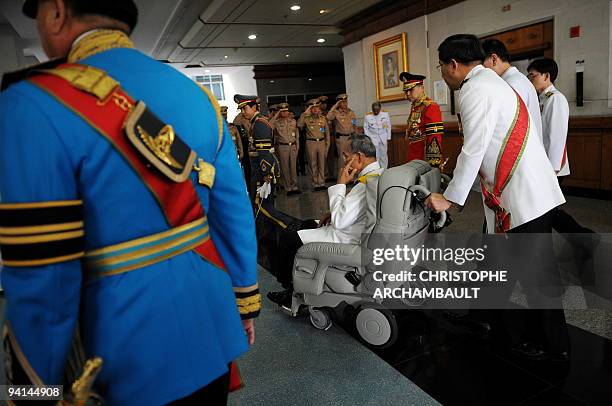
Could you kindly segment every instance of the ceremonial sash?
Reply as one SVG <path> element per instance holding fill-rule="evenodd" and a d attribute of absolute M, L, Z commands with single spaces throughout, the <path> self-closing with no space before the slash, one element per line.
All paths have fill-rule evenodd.
<path fill-rule="evenodd" d="M 123 130 L 124 123 L 130 111 L 136 103 L 116 82 L 114 88 L 102 101 L 95 93 L 105 76 L 96 83 L 78 78 L 70 80 L 61 76 L 62 69 L 69 70 L 82 70 L 84 74 L 90 68 L 84 65 L 64 64 L 56 68 L 57 72 L 51 71 L 32 77 L 28 80 L 45 91 L 84 120 L 108 140 L 130 165 L 156 199 L 167 221 L 171 227 L 181 226 L 205 217 L 205 213 L 192 181 L 188 180 L 180 183 L 172 182 L 154 170 L 150 169 L 134 147 L 128 141 Z M 225 266 L 212 240 L 208 238 L 193 250 L 210 263 L 225 271 Z"/>
<path fill-rule="evenodd" d="M 481 188 L 484 198 L 484 202 L 488 208 L 494 211 L 495 219 L 495 233 L 506 233 L 511 227 L 511 214 L 504 209 L 501 205 L 500 198 L 503 191 L 512 177 L 517 167 L 527 142 L 529 130 L 529 118 L 528 111 L 523 101 L 515 91 L 517 102 L 517 111 L 511 126 L 505 137 L 497 160 L 494 178 L 494 184 L 491 191 L 486 185 L 483 178 L 481 176 Z"/>
<path fill-rule="evenodd" d="M 102 100 L 89 89 L 100 90 L 102 79 L 94 83 L 77 78 L 73 81 L 59 76 L 54 71 L 30 77 L 29 81 L 49 94 L 70 110 L 79 116 L 109 141 L 128 163 L 155 197 L 167 221 L 172 228 L 191 223 L 206 216 L 194 186 L 190 179 L 180 183 L 173 182 L 147 167 L 146 163 L 128 141 L 123 131 L 124 122 L 136 101 L 120 88 L 117 82 L 112 91 Z M 225 266 L 210 236 L 193 250 L 208 262 L 225 271 Z M 235 391 L 243 386 L 236 362 L 230 363 L 230 391 Z M 69 68 L 86 71 L 88 67 L 84 65 L 72 64 L 64 64 L 55 69 Z"/>

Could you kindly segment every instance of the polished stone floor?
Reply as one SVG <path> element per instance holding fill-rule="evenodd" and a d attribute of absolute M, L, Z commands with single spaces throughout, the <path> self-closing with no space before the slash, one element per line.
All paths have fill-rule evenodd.
<path fill-rule="evenodd" d="M 601 310 L 566 310 L 572 347 L 570 363 L 557 363 L 549 361 L 533 362 L 518 359 L 507 352 L 493 340 L 483 340 L 470 329 L 452 324 L 438 311 L 413 311 L 397 312 L 401 331 L 400 338 L 390 349 L 373 351 L 439 402 L 448 405 L 612 405 L 612 312 Z M 584 226 L 592 229 L 608 239 L 612 234 L 612 201 L 568 196 L 564 209 Z M 309 191 L 301 195 L 288 197 L 279 194 L 277 205 L 281 210 L 300 218 L 316 218 L 328 211 L 327 193 Z M 478 193 L 472 193 L 461 213 L 452 212 L 454 222 L 445 232 L 480 232 L 482 225 L 482 204 Z M 350 335 L 357 337 L 349 320 L 336 320 L 336 324 Z M 308 180 L 302 177 L 300 184 L 303 190 L 308 190 Z"/>

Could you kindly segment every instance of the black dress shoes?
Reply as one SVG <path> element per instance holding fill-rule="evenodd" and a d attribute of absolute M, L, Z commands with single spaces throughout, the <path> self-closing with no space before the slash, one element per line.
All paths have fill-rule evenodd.
<path fill-rule="evenodd" d="M 540 361 L 549 358 L 549 354 L 542 350 L 535 347 L 532 343 L 526 342 L 527 343 L 522 343 L 511 348 L 513 354 L 521 358 L 532 361 Z"/>
<path fill-rule="evenodd" d="M 282 307 L 291 307 L 292 295 L 293 292 L 292 289 L 287 289 L 283 291 L 271 292 L 267 293 L 268 299 Z"/>

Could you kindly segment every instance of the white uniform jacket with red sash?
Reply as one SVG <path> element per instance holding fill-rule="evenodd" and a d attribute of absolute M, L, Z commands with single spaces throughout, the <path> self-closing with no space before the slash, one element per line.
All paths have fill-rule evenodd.
<path fill-rule="evenodd" d="M 504 232 L 536 218 L 565 202 L 554 172 L 525 105 L 515 91 L 501 78 L 491 70 L 478 65 L 468 74 L 460 91 L 460 112 L 464 137 L 464 143 L 453 174 L 453 178 L 444 194 L 447 199 L 459 205 L 464 205 L 475 179 L 480 175 L 483 186 L 483 201 L 488 233 Z"/>
<path fill-rule="evenodd" d="M 7 88 L 0 97 L 0 240 L 3 264 L 2 283 L 7 299 L 7 339 L 9 343 L 9 382 L 31 384 L 64 384 L 79 374 L 78 365 L 83 358 L 102 357 L 103 365 L 94 386 L 109 405 L 158 405 L 187 396 L 228 371 L 228 365 L 248 349 L 241 318 L 255 317 L 259 310 L 256 270 L 256 245 L 253 217 L 234 146 L 219 113 L 215 100 L 182 74 L 129 47 L 129 41 L 111 30 L 92 32 L 74 47 L 82 56 L 49 71 L 35 72 Z M 78 332 L 82 346 L 71 346 Z"/>

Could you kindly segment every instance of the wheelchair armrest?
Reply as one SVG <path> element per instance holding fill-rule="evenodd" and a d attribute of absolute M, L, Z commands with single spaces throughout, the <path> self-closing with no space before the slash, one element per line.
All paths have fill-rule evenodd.
<path fill-rule="evenodd" d="M 323 242 L 314 242 L 303 245 L 296 254 L 296 258 L 318 260 L 316 261 L 332 265 L 343 265 L 347 266 L 360 267 L 362 262 L 361 253 L 361 246 L 356 244 L 347 244 Z"/>

